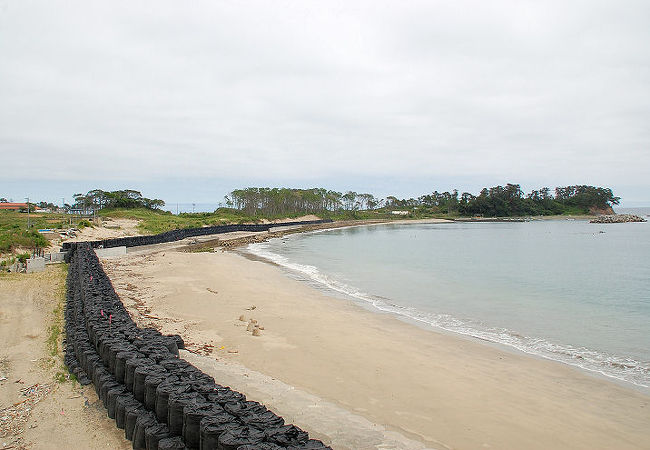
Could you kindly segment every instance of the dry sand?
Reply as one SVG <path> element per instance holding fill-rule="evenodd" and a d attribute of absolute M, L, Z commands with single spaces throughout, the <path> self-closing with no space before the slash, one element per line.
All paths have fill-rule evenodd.
<path fill-rule="evenodd" d="M 369 311 L 350 301 L 332 297 L 287 277 L 279 268 L 231 253 L 179 253 L 168 247 L 161 252 L 150 249 L 133 250 L 125 257 L 102 261 L 121 298 L 140 324 L 154 325 L 166 332 L 181 333 L 198 364 L 254 399 L 261 401 L 336 448 L 433 448 L 466 449 L 490 448 L 507 449 L 650 449 L 650 396 L 562 364 L 507 351 L 475 340 L 416 327 L 389 315 Z M 246 330 L 251 317 L 265 328 L 256 337 Z M 319 414 L 308 414 L 311 407 Z"/>
<path fill-rule="evenodd" d="M 0 388 L 0 448 L 67 449 L 130 449 L 132 444 L 124 439 L 123 430 L 117 429 L 91 387 L 83 387 L 71 381 L 59 382 L 54 379 L 57 373 L 64 373 L 60 354 L 54 358 L 47 349 L 48 329 L 53 323 L 53 311 L 57 304 L 65 278 L 60 266 L 49 266 L 45 272 L 30 274 L 0 274 Z"/>
<path fill-rule="evenodd" d="M 90 227 L 85 227 L 73 238 L 66 240 L 70 242 L 77 242 L 90 241 L 141 235 L 141 233 L 138 228 L 140 221 L 135 219 L 113 218 L 102 218 L 100 224 Z"/>

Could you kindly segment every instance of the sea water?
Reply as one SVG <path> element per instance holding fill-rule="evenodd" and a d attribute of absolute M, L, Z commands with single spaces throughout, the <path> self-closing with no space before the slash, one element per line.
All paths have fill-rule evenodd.
<path fill-rule="evenodd" d="M 324 289 L 348 296 L 373 308 L 402 316 L 426 326 L 476 337 L 579 367 L 646 388 L 650 386 L 650 223 L 597 224 L 576 220 L 540 220 L 529 222 L 482 223 L 397 224 L 362 226 L 299 234 L 250 245 L 247 251 L 280 265 L 290 274 Z"/>

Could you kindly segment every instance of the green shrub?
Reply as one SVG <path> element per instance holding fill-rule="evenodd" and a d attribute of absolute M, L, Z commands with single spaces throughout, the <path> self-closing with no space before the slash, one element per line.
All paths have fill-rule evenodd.
<path fill-rule="evenodd" d="M 82 229 L 86 227 L 93 227 L 93 225 L 88 220 L 82 219 L 84 220 L 80 220 L 77 224 L 77 228 L 81 230 Z"/>
<path fill-rule="evenodd" d="M 48 246 L 49 242 L 47 239 L 37 232 L 32 230 L 28 231 L 22 231 L 14 227 L 7 230 L 0 230 L 0 252 L 4 253 L 13 251 L 16 247 L 31 248 L 43 248 Z"/>
<path fill-rule="evenodd" d="M 23 264 L 25 264 L 27 259 L 29 259 L 31 255 L 29 254 L 31 253 L 23 253 L 17 255 L 18 261 Z"/>

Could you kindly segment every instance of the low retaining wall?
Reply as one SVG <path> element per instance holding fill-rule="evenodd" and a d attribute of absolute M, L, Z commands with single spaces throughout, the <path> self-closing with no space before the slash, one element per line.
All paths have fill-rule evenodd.
<path fill-rule="evenodd" d="M 54 252 L 52 253 L 46 253 L 44 256 L 46 264 L 59 263 L 65 262 L 64 261 L 66 252 Z"/>
<path fill-rule="evenodd" d="M 45 258 L 41 257 L 35 257 L 26 260 L 26 273 L 41 272 L 45 270 Z"/>
<path fill-rule="evenodd" d="M 141 329 L 132 320 L 120 300 L 102 267 L 91 243 L 76 243 L 70 250 L 65 317 L 65 362 L 70 372 L 76 375 L 80 383 L 86 385 L 92 383 L 110 418 L 114 419 L 117 427 L 125 430 L 125 437 L 133 442 L 133 448 L 150 450 L 165 449 L 239 450 L 266 449 L 328 449 L 321 441 L 310 440 L 307 433 L 295 426 L 285 424 L 283 419 L 258 402 L 248 401 L 244 395 L 219 384 L 212 378 L 178 356 L 178 349 L 184 346 L 181 336 L 166 336 L 154 329 Z"/>
<path fill-rule="evenodd" d="M 178 241 L 189 237 L 193 237 L 227 233 L 238 231 L 260 232 L 267 231 L 271 228 L 277 226 L 289 227 L 290 226 L 300 226 L 325 223 L 329 223 L 333 221 L 330 219 L 326 220 L 307 221 L 297 222 L 288 222 L 280 224 L 237 224 L 175 230 L 155 235 L 125 237 L 86 242 L 93 248 L 106 248 L 123 246 L 130 247 L 163 243 Z M 62 246 L 64 251 L 69 251 L 74 249 L 80 243 L 72 242 L 65 242 Z"/>
<path fill-rule="evenodd" d="M 127 250 L 126 246 L 118 246 L 120 247 L 99 248 L 95 248 L 95 252 L 99 258 L 104 258 L 117 257 L 122 256 L 127 254 Z"/>

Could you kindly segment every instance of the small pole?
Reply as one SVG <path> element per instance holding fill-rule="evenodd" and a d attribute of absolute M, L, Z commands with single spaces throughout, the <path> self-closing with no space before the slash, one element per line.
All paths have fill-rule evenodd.
<path fill-rule="evenodd" d="M 28 220 L 27 223 L 27 228 L 29 231 L 30 227 L 30 216 L 29 197 L 26 197 L 27 203 L 27 210 L 28 208 L 27 215 Z"/>

